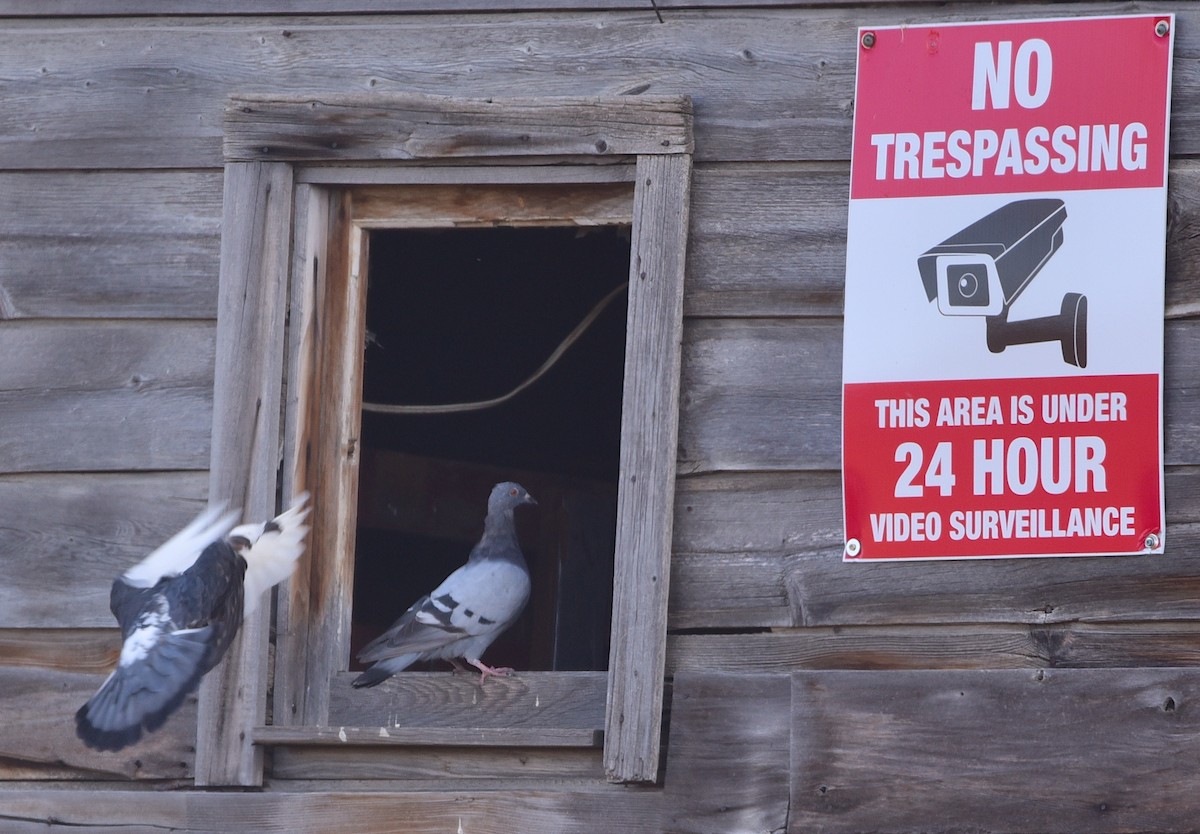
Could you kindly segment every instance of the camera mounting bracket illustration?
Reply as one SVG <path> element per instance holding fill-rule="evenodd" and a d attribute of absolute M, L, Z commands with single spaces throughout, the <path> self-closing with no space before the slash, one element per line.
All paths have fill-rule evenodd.
<path fill-rule="evenodd" d="M 1009 320 L 1010 307 L 1063 243 L 1063 224 L 1067 216 L 1064 201 L 1052 198 L 1014 200 L 974 222 L 918 257 L 918 267 L 928 300 L 937 302 L 939 311 L 945 316 L 984 316 L 986 320 L 986 342 L 990 351 L 997 354 L 1014 345 L 1059 341 L 1064 362 L 1085 369 L 1087 364 L 1087 298 L 1079 293 L 1069 292 L 1064 295 L 1059 314 L 1023 320 Z"/>

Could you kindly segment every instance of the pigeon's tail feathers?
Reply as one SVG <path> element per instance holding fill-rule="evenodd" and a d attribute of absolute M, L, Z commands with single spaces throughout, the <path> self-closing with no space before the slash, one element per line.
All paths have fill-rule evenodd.
<path fill-rule="evenodd" d="M 372 687 L 382 682 L 398 672 L 402 671 L 420 658 L 420 653 L 412 653 L 385 659 L 377 663 L 365 671 L 352 681 L 352 685 L 356 688 Z"/>
<path fill-rule="evenodd" d="M 87 703 L 76 712 L 76 733 L 87 745 L 100 750 L 117 751 L 139 740 L 144 730 L 152 732 L 160 728 L 197 686 L 204 672 L 206 657 L 210 649 L 211 628 L 207 627 L 173 632 L 164 636 L 147 654 L 132 662 L 122 662 Z"/>
<path fill-rule="evenodd" d="M 141 588 L 152 587 L 164 577 L 178 575 L 190 568 L 207 545 L 225 535 L 233 526 L 240 513 L 239 509 L 224 512 L 225 504 L 221 503 L 208 508 L 182 530 L 152 552 L 146 558 L 123 574 L 124 581 L 131 586 Z"/>
<path fill-rule="evenodd" d="M 239 526 L 230 532 L 230 538 L 240 536 L 251 543 L 240 551 L 247 563 L 244 585 L 244 613 L 246 617 L 256 609 L 266 591 L 291 575 L 305 548 L 305 538 L 309 529 L 303 522 L 311 510 L 307 507 L 308 493 L 302 493 L 294 499 L 291 507 L 285 512 L 265 523 Z"/>

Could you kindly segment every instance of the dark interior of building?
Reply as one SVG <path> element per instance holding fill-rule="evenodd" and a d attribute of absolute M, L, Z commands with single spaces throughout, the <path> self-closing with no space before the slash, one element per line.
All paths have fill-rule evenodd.
<path fill-rule="evenodd" d="M 604 670 L 608 658 L 627 296 L 621 291 L 543 376 L 502 405 L 445 414 L 380 414 L 364 408 L 355 573 L 352 655 L 463 562 L 480 534 L 490 486 L 501 480 L 519 480 L 540 503 L 517 511 L 518 532 L 534 586 L 525 614 L 485 653 L 485 663 L 530 670 Z M 604 297 L 627 281 L 630 247 L 627 227 L 538 227 L 379 230 L 371 233 L 364 382 L 365 403 L 416 405 L 470 403 L 503 396 L 530 377 Z M 412 668 L 450 669 L 442 661 Z"/>

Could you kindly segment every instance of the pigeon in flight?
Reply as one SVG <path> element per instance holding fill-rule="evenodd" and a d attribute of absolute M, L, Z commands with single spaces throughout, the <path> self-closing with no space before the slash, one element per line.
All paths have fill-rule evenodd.
<path fill-rule="evenodd" d="M 244 619 L 257 608 L 265 591 L 291 575 L 304 548 L 307 493 L 296 498 L 289 510 L 269 521 L 233 527 L 239 512 L 222 513 L 222 507 L 210 508 L 141 562 L 114 579 L 109 605 L 122 630 L 123 644 L 116 669 L 76 715 L 76 733 L 90 748 L 117 751 L 158 729 L 224 655 Z"/>
<path fill-rule="evenodd" d="M 458 669 L 464 669 L 457 659 L 462 658 L 481 671 L 481 683 L 491 676 L 507 676 L 513 669 L 488 667 L 479 657 L 519 616 L 530 596 L 530 576 L 517 539 L 513 516 L 516 506 L 537 503 L 524 487 L 512 482 L 497 483 L 490 494 L 483 536 L 471 551 L 468 562 L 449 575 L 434 591 L 418 600 L 385 632 L 361 650 L 358 660 L 375 663 L 352 682 L 356 688 L 375 686 L 415 662 L 446 658 Z"/>

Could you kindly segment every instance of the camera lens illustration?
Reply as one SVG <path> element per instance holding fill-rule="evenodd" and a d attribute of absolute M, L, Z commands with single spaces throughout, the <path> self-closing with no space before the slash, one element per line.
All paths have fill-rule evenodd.
<path fill-rule="evenodd" d="M 997 354 L 1014 345 L 1059 341 L 1064 362 L 1084 369 L 1087 363 L 1087 298 L 1075 292 L 1065 293 L 1058 315 L 1012 321 L 1009 316 L 1011 306 L 1064 242 L 1063 225 L 1067 216 L 1064 202 L 1056 198 L 1016 200 L 986 215 L 922 254 L 918 259 L 918 267 L 929 302 L 936 300 L 940 313 L 947 316 L 984 316 L 986 320 L 986 342 L 990 351 Z"/>
<path fill-rule="evenodd" d="M 948 286 L 952 295 L 951 306 L 957 307 L 988 306 L 988 294 L 986 280 L 986 273 L 978 268 L 967 265 L 954 264 L 948 268 Z M 982 281 L 976 273 L 980 273 L 985 275 Z"/>

